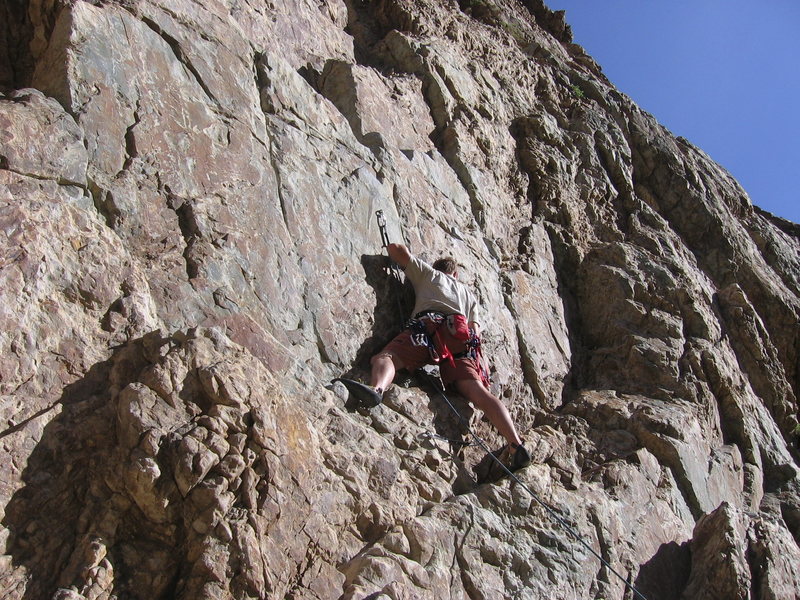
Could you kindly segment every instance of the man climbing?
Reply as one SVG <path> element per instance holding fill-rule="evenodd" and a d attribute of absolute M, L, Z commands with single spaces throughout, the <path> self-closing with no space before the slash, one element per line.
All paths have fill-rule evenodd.
<path fill-rule="evenodd" d="M 432 266 L 413 256 L 403 244 L 387 244 L 389 258 L 405 271 L 415 290 L 415 304 L 410 325 L 371 359 L 371 388 L 362 391 L 374 405 L 380 403 L 384 392 L 393 381 L 396 371 L 404 368 L 412 371 L 426 364 L 438 362 L 442 379 L 445 385 L 452 384 L 463 397 L 484 412 L 486 416 L 508 443 L 511 455 L 510 466 L 513 471 L 530 464 L 531 458 L 516 430 L 507 408 L 488 388 L 488 378 L 483 371 L 478 348 L 479 322 L 477 316 L 478 306 L 474 296 L 465 285 L 458 281 L 457 263 L 451 258 L 438 259 Z"/>

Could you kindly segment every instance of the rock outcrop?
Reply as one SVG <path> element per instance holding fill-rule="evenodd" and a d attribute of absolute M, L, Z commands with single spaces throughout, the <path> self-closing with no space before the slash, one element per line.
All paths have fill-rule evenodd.
<path fill-rule="evenodd" d="M 295 0 L 259 2 L 161 0 L 73 1 L 17 0 L 0 9 L 0 401 L 3 474 L 0 484 L 0 586 L 6 599 L 207 598 L 466 598 L 599 599 L 633 597 L 609 565 L 648 599 L 800 598 L 800 493 L 798 403 L 800 336 L 800 229 L 757 208 L 733 179 L 698 148 L 673 135 L 619 92 L 572 38 L 564 17 L 537 0 Z M 398 297 L 408 310 L 408 291 L 392 287 L 375 222 L 376 210 L 386 213 L 390 237 L 427 259 L 454 254 L 486 311 L 484 345 L 493 363 L 493 389 L 507 404 L 535 459 L 515 483 L 501 476 L 468 432 L 423 375 L 411 376 L 372 411 L 355 408 L 332 377 L 365 375 L 369 357 L 398 330 Z M 504 443 L 482 416 L 454 395 L 456 408 L 494 451 Z"/>

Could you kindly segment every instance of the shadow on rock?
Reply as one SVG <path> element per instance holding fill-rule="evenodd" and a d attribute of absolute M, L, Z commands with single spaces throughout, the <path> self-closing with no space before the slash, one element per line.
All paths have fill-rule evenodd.
<path fill-rule="evenodd" d="M 475 474 L 478 484 L 494 483 L 508 476 L 508 473 L 498 464 L 498 460 L 507 466 L 508 465 L 507 454 L 507 447 L 504 443 L 501 447 L 491 450 L 491 455 L 485 453 L 482 458 L 475 466 L 473 470 Z"/>
<path fill-rule="evenodd" d="M 361 262 L 365 276 L 365 280 L 375 292 L 376 299 L 373 317 L 373 325 L 369 336 L 362 344 L 356 354 L 354 369 L 358 368 L 369 369 L 369 359 L 396 335 L 401 331 L 413 304 L 413 289 L 409 283 L 401 283 L 393 278 L 390 271 L 388 257 L 381 255 L 362 255 Z"/>
<path fill-rule="evenodd" d="M 634 585 L 648 600 L 672 600 L 680 597 L 688 582 L 691 569 L 691 554 L 688 542 L 681 545 L 674 542 L 662 544 L 654 556 L 646 563 L 642 565 Z"/>
<path fill-rule="evenodd" d="M 14 569 L 22 567 L 26 573 L 27 585 L 22 599 L 31 600 L 53 597 L 57 589 L 109 588 L 112 580 L 115 594 L 133 598 L 157 598 L 170 595 L 178 572 L 175 553 L 179 531 L 172 523 L 159 526 L 148 519 L 122 490 L 114 489 L 113 471 L 121 467 L 114 461 L 119 458 L 114 401 L 115 392 L 129 384 L 123 374 L 136 374 L 144 364 L 140 353 L 131 350 L 135 343 L 116 351 L 111 359 L 93 366 L 83 378 L 67 387 L 59 400 L 62 410 L 46 427 L 22 474 L 24 486 L 14 494 L 6 508 L 3 524 L 9 531 L 7 553 L 12 556 Z"/>
<path fill-rule="evenodd" d="M 283 549 L 272 552 L 275 544 L 265 543 L 267 527 L 293 530 L 277 534 L 291 540 L 311 509 L 303 505 L 285 511 L 290 517 L 276 523 L 281 512 L 268 497 L 273 488 L 285 488 L 291 497 L 297 485 L 297 475 L 280 458 L 291 455 L 287 444 L 290 434 L 304 428 L 302 417 L 279 393 L 273 377 L 256 358 L 214 329 L 196 329 L 166 337 L 155 331 L 116 350 L 109 361 L 97 365 L 81 380 L 63 391 L 63 410 L 46 428 L 22 475 L 24 485 L 9 502 L 2 524 L 10 531 L 7 546 L 14 570 L 6 579 L 19 587 L 23 600 L 109 597 L 136 599 L 186 598 L 213 597 L 254 597 L 288 582 L 268 580 L 264 570 L 252 566 L 272 562 L 281 573 L 297 572 L 293 560 Z M 230 571 L 230 565 L 252 565 Z M 315 470 L 304 464 L 303 472 Z"/>
<path fill-rule="evenodd" d="M 473 491 L 476 485 L 496 482 L 508 474 L 498 465 L 496 460 L 487 454 L 470 432 L 470 425 L 476 410 L 456 392 L 447 389 L 443 394 L 437 387 L 435 392 L 428 389 L 430 410 L 433 415 L 433 427 L 435 436 L 450 443 L 451 454 L 459 464 L 458 474 L 452 485 L 453 493 L 457 495 Z M 481 458 L 470 471 L 462 466 L 469 447 L 473 447 Z M 415 380 L 421 385 L 433 386 L 430 373 L 421 377 L 416 375 Z M 504 445 L 492 451 L 492 455 L 502 460 L 506 446 Z"/>
<path fill-rule="evenodd" d="M 396 335 L 402 330 L 405 318 L 413 302 L 413 289 L 408 283 L 402 284 L 393 278 L 388 257 L 384 255 L 362 255 L 361 261 L 366 281 L 374 291 L 376 298 L 370 335 L 363 341 L 357 352 L 351 368 L 342 373 L 342 377 L 359 381 L 368 381 L 370 372 L 370 359 L 378 352 Z M 345 407 L 349 412 L 368 411 L 359 401 L 351 396 L 345 403 Z M 408 377 L 404 371 L 396 376 L 396 382 L 407 381 Z"/>

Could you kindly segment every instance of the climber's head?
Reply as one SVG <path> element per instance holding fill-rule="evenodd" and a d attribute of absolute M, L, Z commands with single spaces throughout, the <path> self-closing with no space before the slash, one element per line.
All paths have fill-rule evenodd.
<path fill-rule="evenodd" d="M 444 257 L 437 260 L 432 264 L 433 268 L 444 273 L 455 277 L 457 273 L 458 266 L 455 260 L 451 257 Z"/>

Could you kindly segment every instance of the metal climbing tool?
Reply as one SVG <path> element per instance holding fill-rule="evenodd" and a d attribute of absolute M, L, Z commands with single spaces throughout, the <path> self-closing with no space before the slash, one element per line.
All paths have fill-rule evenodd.
<path fill-rule="evenodd" d="M 376 216 L 381 236 L 382 242 L 382 247 L 387 247 L 390 242 L 388 237 L 386 220 L 384 215 L 383 210 L 376 211 Z"/>
<path fill-rule="evenodd" d="M 405 317 L 403 311 L 401 297 L 403 282 L 403 278 L 399 267 L 395 262 L 390 260 L 390 275 L 394 282 L 394 293 L 397 305 L 399 321 L 401 331 L 405 326 Z M 387 249 L 387 254 L 390 242 L 387 229 L 386 219 L 382 210 L 377 210 L 376 215 L 377 221 L 381 237 L 382 247 Z"/>

